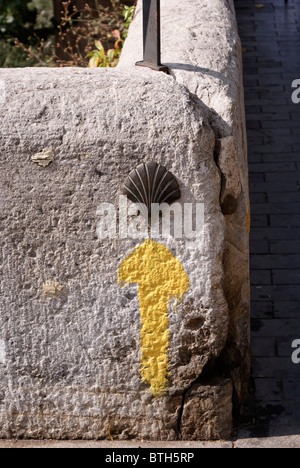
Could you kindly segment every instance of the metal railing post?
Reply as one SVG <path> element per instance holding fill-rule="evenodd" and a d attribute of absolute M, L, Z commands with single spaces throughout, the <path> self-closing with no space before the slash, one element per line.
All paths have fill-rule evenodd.
<path fill-rule="evenodd" d="M 143 61 L 137 62 L 136 65 L 150 68 L 157 71 L 162 71 L 168 74 L 168 67 L 161 64 L 161 42 L 160 31 L 161 27 L 160 22 L 160 0 L 143 0 Z"/>

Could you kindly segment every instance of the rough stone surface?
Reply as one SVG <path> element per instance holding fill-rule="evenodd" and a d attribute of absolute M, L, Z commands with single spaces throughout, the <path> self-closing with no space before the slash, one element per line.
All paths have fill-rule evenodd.
<path fill-rule="evenodd" d="M 220 46 L 219 58 L 223 63 L 215 87 L 202 84 L 202 76 L 194 69 L 187 70 L 192 84 L 196 79 L 201 89 L 207 89 L 200 100 L 181 78 L 123 64 L 116 70 L 45 69 L 1 70 L 1 78 L 5 83 L 5 103 L 0 105 L 1 127 L 0 144 L 1 222 L 0 367 L 0 437 L 65 438 L 105 439 L 110 433 L 116 440 L 129 438 L 175 440 L 185 431 L 191 439 L 229 434 L 232 428 L 231 382 L 223 386 L 192 385 L 205 369 L 213 372 L 216 360 L 220 361 L 234 385 L 236 395 L 241 401 L 247 373 L 248 327 L 247 251 L 245 173 L 244 167 L 245 153 L 241 150 L 243 134 L 231 104 L 242 114 L 242 104 L 235 93 L 240 92 L 238 76 L 231 89 L 227 84 L 218 92 L 219 82 L 231 56 L 233 72 L 238 66 L 237 43 L 228 39 L 226 56 Z M 137 284 L 124 288 L 117 281 L 118 266 L 140 241 L 131 239 L 99 239 L 97 235 L 97 208 L 101 202 L 117 205 L 123 182 L 131 170 L 142 162 L 154 160 L 166 166 L 178 179 L 181 191 L 180 204 L 194 201 L 205 204 L 205 221 L 203 231 L 195 247 L 183 239 L 165 238 L 163 242 L 180 261 L 192 284 L 181 305 L 169 309 L 169 386 L 163 397 L 153 397 L 140 375 L 141 350 L 140 337 L 141 324 Z M 224 217 L 221 211 L 222 174 L 216 162 L 216 140 L 231 135 L 235 140 L 240 168 L 242 192 L 234 215 Z M 231 38 L 234 15 L 223 0 L 207 5 L 206 21 L 210 24 L 200 38 L 198 20 L 203 13 L 198 2 L 188 2 L 191 9 L 185 21 L 195 22 L 195 44 L 201 42 L 207 51 L 207 40 L 218 23 Z M 183 49 L 190 38 L 182 33 L 188 28 L 178 20 L 179 5 L 174 20 L 181 29 L 173 32 L 173 50 Z M 54 160 L 46 167 L 34 163 L 31 157 L 42 152 L 51 147 Z M 141 17 L 139 13 L 131 28 L 128 45 L 139 29 Z M 189 409 L 195 403 L 201 419 L 195 422 Z M 45 294 L 45 285 L 53 285 L 54 294 Z M 203 413 L 206 404 L 211 416 L 208 421 Z M 204 99 L 214 93 L 210 103 L 211 111 Z M 203 405 L 197 403 L 198 395 L 203 395 Z M 220 123 L 220 118 L 229 120 L 224 127 Z M 216 105 L 222 99 L 222 112 Z M 172 5 L 163 0 L 162 8 Z M 208 55 L 216 56 L 217 50 L 212 50 Z"/>
<path fill-rule="evenodd" d="M 189 389 L 185 396 L 181 421 L 181 435 L 183 440 L 226 440 L 232 438 L 232 393 L 233 391 L 231 379 L 211 379 L 206 382 L 196 383 Z M 198 421 L 204 421 L 200 426 Z"/>
<path fill-rule="evenodd" d="M 237 201 L 241 193 L 241 184 L 238 161 L 238 157 L 233 136 L 225 137 L 217 141 L 216 148 L 218 155 L 217 163 L 222 175 L 222 186 L 220 198 L 221 205 L 223 209 L 224 214 L 232 214 L 236 211 L 237 205 Z M 227 213 L 224 213 L 225 209 Z"/>
<path fill-rule="evenodd" d="M 201 373 L 204 366 L 223 350 L 227 337 L 228 310 L 222 287 L 223 271 L 221 262 L 225 225 L 219 206 L 220 178 L 214 159 L 214 134 L 201 111 L 190 98 L 189 93 L 169 76 L 139 70 L 127 76 L 125 72 L 66 70 L 28 70 L 22 71 L 3 71 L 2 76 L 7 82 L 7 104 L 3 112 L 1 144 L 1 205 L 1 247 L 2 257 L 1 334 L 6 343 L 8 357 L 1 376 L 3 392 L 1 436 L 16 434 L 35 437 L 105 437 L 109 427 L 114 437 L 175 438 L 183 392 Z M 179 178 L 183 201 L 193 200 L 204 201 L 208 222 L 197 249 L 188 249 L 184 242 L 166 238 L 166 245 L 180 260 L 191 281 L 191 287 L 176 315 L 174 307 L 170 314 L 170 386 L 164 398 L 153 398 L 140 378 L 140 319 L 137 286 L 124 288 L 116 282 L 119 264 L 139 241 L 130 239 L 99 240 L 96 233 L 97 207 L 102 201 L 116 204 L 124 180 L 133 167 L 149 158 L 167 166 Z M 45 169 L 33 164 L 30 155 L 51 144 L 55 154 L 54 162 Z M 45 297 L 43 285 L 50 281 L 60 284 L 67 292 L 52 298 Z M 67 83 L 76 81 L 80 93 L 74 93 Z M 104 173 L 100 176 L 96 170 L 100 162 Z M 162 106 L 157 113 L 157 100 Z M 32 90 L 27 92 L 29 80 Z"/>
<path fill-rule="evenodd" d="M 222 356 L 223 366 L 227 367 L 233 381 L 235 405 L 239 406 L 246 394 L 249 371 L 249 343 L 250 339 L 249 324 L 249 305 L 250 301 L 249 280 L 249 237 L 245 227 L 249 221 L 249 207 L 247 150 L 241 45 L 238 33 L 233 0 L 186 0 L 178 3 L 168 0 L 161 0 L 162 44 L 162 63 L 168 66 L 172 76 L 189 90 L 200 107 L 205 108 L 208 112 L 210 121 L 216 137 L 216 161 L 220 156 L 219 138 L 235 148 L 227 152 L 226 163 L 233 169 L 235 192 L 239 199 L 228 196 L 225 205 L 221 200 L 221 207 L 225 215 L 226 228 L 225 233 L 224 268 L 225 277 L 224 282 L 225 293 L 229 308 L 230 322 L 227 346 Z M 142 4 L 138 2 L 136 18 L 131 26 L 121 59 L 120 67 L 132 69 L 136 61 L 142 58 L 142 45 L 140 41 L 142 30 Z M 221 164 L 220 168 L 222 180 L 220 198 L 226 189 L 224 185 L 227 172 L 226 167 Z"/>
<path fill-rule="evenodd" d="M 234 448 L 232 442 L 228 441 L 162 441 L 143 441 L 139 440 L 127 441 L 108 440 L 94 441 L 84 441 L 80 440 L 72 441 L 45 440 L 47 441 L 25 440 L 0 440 L 0 448 L 13 449 L 36 448 L 41 449 L 45 448 L 60 449 L 70 448 L 75 449 L 82 449 L 84 448 L 95 449 L 99 448 L 111 451 L 115 449 L 115 455 L 123 453 L 118 451 L 118 449 L 130 449 L 134 455 L 140 449 L 159 449 L 159 453 L 163 449 L 176 449 L 183 452 L 183 453 L 192 451 L 196 449 L 209 449 L 213 448 L 224 449 L 230 449 Z M 104 461 L 107 452 L 105 451 L 101 454 Z"/>
<path fill-rule="evenodd" d="M 265 449 L 276 448 L 276 449 L 280 448 L 284 448 L 286 449 L 290 448 L 294 448 L 300 449 L 300 435 L 289 435 L 287 436 L 282 436 L 262 438 L 256 438 L 252 437 L 246 438 L 239 438 L 235 444 L 235 448 L 241 449 L 260 448 Z"/>
<path fill-rule="evenodd" d="M 45 167 L 52 163 L 54 159 L 54 154 L 52 148 L 48 148 L 32 156 L 32 161 L 43 167 Z"/>
<path fill-rule="evenodd" d="M 219 449 L 268 448 L 300 448 L 300 435 L 290 435 L 288 436 L 282 436 L 263 438 L 252 438 L 254 437 L 244 438 L 240 437 L 232 441 L 173 441 L 169 442 L 165 441 L 114 441 L 109 440 L 103 441 L 60 441 L 56 440 L 48 441 L 20 440 L 0 440 L 0 448 L 10 449 L 39 448 L 50 448 L 54 449 L 61 448 L 102 448 L 110 450 L 115 449 L 117 454 L 119 449 L 125 448 L 128 449 L 168 449 L 178 449 L 184 451 L 191 451 L 199 449 L 208 449 L 215 448 Z"/>

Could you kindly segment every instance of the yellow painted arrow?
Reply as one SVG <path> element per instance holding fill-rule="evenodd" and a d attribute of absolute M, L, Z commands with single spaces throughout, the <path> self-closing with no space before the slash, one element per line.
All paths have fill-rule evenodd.
<path fill-rule="evenodd" d="M 142 380 L 150 385 L 150 389 L 155 397 L 163 394 L 168 384 L 169 366 L 168 352 L 169 344 L 169 326 L 168 309 L 170 300 L 182 300 L 190 285 L 189 279 L 180 262 L 163 244 L 156 243 L 149 239 L 135 249 L 122 263 L 119 268 L 119 281 L 126 284 L 137 283 L 139 287 L 139 300 L 142 324 L 141 333 L 142 358 L 141 369 Z"/>

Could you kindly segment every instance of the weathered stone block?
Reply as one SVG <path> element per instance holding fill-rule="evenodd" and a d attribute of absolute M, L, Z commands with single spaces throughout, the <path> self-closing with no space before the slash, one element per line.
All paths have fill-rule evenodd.
<path fill-rule="evenodd" d="M 219 378 L 221 379 L 212 379 L 202 383 L 193 384 L 186 394 L 184 402 L 180 428 L 181 434 L 183 440 L 224 440 L 232 438 L 232 394 L 233 390 L 231 380 Z"/>

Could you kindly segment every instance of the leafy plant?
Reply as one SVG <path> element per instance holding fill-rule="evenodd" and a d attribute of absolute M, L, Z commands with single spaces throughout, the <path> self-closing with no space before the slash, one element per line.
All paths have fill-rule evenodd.
<path fill-rule="evenodd" d="M 47 66 L 62 66 L 76 67 L 97 66 L 113 66 L 117 64 L 128 28 L 133 16 L 135 0 L 125 0 L 130 6 L 124 6 L 123 0 L 53 0 L 4 0 L 0 0 L 0 67 Z M 53 12 L 53 3 L 56 7 Z M 55 21 L 53 16 L 55 11 Z M 93 54 L 89 55 L 93 50 Z"/>
<path fill-rule="evenodd" d="M 125 26 L 122 38 L 120 30 L 114 30 L 112 33 L 113 38 L 115 39 L 114 48 L 111 48 L 106 51 L 105 48 L 100 40 L 95 43 L 96 49 L 87 54 L 87 58 L 90 58 L 88 67 L 92 68 L 95 67 L 115 67 L 118 63 L 124 42 L 128 34 L 128 30 L 134 16 L 135 6 L 125 6 L 123 11 L 123 15 L 125 22 Z"/>
<path fill-rule="evenodd" d="M 124 17 L 125 7 L 122 0 L 110 0 L 110 6 L 104 7 L 100 0 L 94 0 L 91 7 L 88 3 L 83 10 L 79 10 L 75 7 L 70 9 L 71 0 L 62 3 L 64 10 L 62 17 L 62 21 L 59 27 L 58 42 L 59 46 L 57 50 L 58 59 L 57 63 L 70 66 L 116 66 L 121 52 L 123 42 L 121 38 L 127 33 L 126 24 Z M 126 0 L 133 4 L 135 0 Z M 116 31 L 120 31 L 118 36 Z M 86 59 L 90 59 L 88 64 Z M 63 54 L 59 53 L 63 50 Z"/>
<path fill-rule="evenodd" d="M 123 14 L 125 22 L 125 31 L 123 35 L 123 37 L 125 40 L 128 34 L 129 27 L 132 21 L 133 21 L 135 10 L 135 6 L 124 6 Z"/>
<path fill-rule="evenodd" d="M 37 54 L 41 57 L 41 52 L 37 50 L 42 44 L 45 51 L 45 45 L 50 43 L 54 44 L 54 37 L 55 29 L 53 15 L 53 7 L 52 0 L 0 0 L 0 67 L 16 67 L 32 65 L 36 65 L 36 57 L 28 60 L 28 56 L 27 49 L 30 48 L 33 54 Z M 22 43 L 22 47 L 18 46 Z"/>
<path fill-rule="evenodd" d="M 116 29 L 113 33 L 113 36 L 117 39 L 113 49 L 110 49 L 106 52 L 101 41 L 98 41 L 95 43 L 96 49 L 87 54 L 87 58 L 91 57 L 90 58 L 88 67 L 92 68 L 95 67 L 115 67 L 118 63 L 122 47 L 123 42 L 120 36 L 120 32 Z"/>

